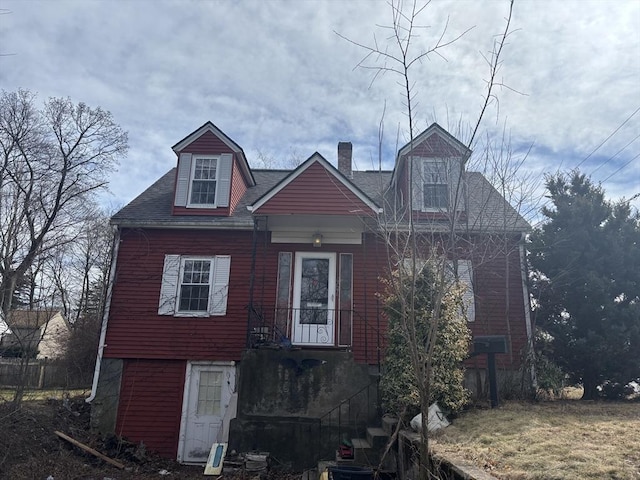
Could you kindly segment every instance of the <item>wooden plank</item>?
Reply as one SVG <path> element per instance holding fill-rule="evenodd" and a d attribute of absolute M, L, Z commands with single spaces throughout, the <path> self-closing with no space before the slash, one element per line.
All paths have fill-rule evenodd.
<path fill-rule="evenodd" d="M 69 442 L 87 452 L 120 469 L 124 469 L 126 467 L 121 463 L 106 456 L 92 448 L 74 439 L 59 431 L 54 431 L 55 434 L 61 438 Z"/>

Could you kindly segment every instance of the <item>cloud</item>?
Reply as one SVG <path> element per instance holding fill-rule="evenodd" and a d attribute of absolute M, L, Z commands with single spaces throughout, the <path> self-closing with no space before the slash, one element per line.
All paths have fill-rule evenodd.
<path fill-rule="evenodd" d="M 337 141 L 353 141 L 355 163 L 364 170 L 377 167 L 378 129 L 384 110 L 384 168 L 391 168 L 396 148 L 407 140 L 402 78 L 388 71 L 371 82 L 375 71 L 354 68 L 367 52 L 337 36 L 335 31 L 357 43 L 392 48 L 389 5 L 384 1 L 333 1 L 293 2 L 289 1 L 191 2 L 138 0 L 134 2 L 21 1 L 5 0 L 3 7 L 10 12 L 0 16 L 0 53 L 13 54 L 0 57 L 0 84 L 6 89 L 27 88 L 39 93 L 42 100 L 50 96 L 64 96 L 108 109 L 129 133 L 131 151 L 110 185 L 116 200 L 125 204 L 176 163 L 170 147 L 209 119 L 241 145 L 252 161 L 260 152 L 285 163 L 292 155 L 308 158 L 315 150 L 335 162 Z M 516 154 L 534 146 L 522 167 L 539 178 L 545 173 L 577 167 L 603 183 L 610 196 L 630 196 L 640 191 L 640 140 L 640 113 L 632 115 L 640 105 L 640 6 L 639 2 L 526 2 L 515 2 L 512 29 L 497 79 L 506 86 L 495 90 L 498 100 L 487 111 L 481 132 L 496 137 L 506 127 Z M 445 42 L 467 31 L 459 40 L 415 65 L 411 73 L 416 125 L 424 129 L 434 120 L 455 132 L 460 124 L 467 133 L 481 110 L 488 72 L 485 59 L 504 27 L 509 2 L 432 2 L 419 16 L 412 49 L 429 48 L 443 33 Z"/>

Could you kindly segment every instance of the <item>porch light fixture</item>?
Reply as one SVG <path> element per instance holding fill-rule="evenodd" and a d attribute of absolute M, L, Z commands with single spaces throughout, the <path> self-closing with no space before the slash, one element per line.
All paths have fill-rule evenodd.
<path fill-rule="evenodd" d="M 314 247 L 321 247 L 322 245 L 322 235 L 319 233 L 315 233 L 312 238 L 312 243 Z"/>

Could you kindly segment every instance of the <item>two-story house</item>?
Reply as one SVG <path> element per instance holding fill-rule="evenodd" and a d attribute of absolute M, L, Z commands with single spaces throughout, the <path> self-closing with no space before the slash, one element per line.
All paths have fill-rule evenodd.
<path fill-rule="evenodd" d="M 457 263 L 460 279 L 467 285 L 468 323 L 474 335 L 502 335 L 507 339 L 508 353 L 497 356 L 500 369 L 519 369 L 521 357 L 531 341 L 528 300 L 523 273 L 522 237 L 529 226 L 480 173 L 467 172 L 464 166 L 471 152 L 436 123 L 398 152 L 394 171 L 353 171 L 351 143 L 339 142 L 336 166 L 316 152 L 294 170 L 251 170 L 242 148 L 209 121 L 173 146 L 178 164 L 112 218 L 116 236 L 109 291 L 91 397 L 94 425 L 183 462 L 203 463 L 213 442 L 229 440 L 230 448 L 275 450 L 279 459 L 304 456 L 328 412 L 372 386 L 384 360 L 386 322 L 380 300 L 383 279 L 396 259 L 391 259 L 388 247 L 390 228 L 406 233 L 408 221 L 434 243 L 456 236 L 456 248 L 450 254 Z M 484 356 L 469 359 L 470 379 L 483 378 Z"/>

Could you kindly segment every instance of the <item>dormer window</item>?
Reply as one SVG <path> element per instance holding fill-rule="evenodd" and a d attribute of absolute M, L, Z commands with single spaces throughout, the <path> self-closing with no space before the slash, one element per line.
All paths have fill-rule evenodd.
<path fill-rule="evenodd" d="M 213 209 L 229 207 L 230 187 L 233 159 L 232 154 L 201 154 L 181 153 L 179 158 L 174 206 L 194 209 Z"/>
<path fill-rule="evenodd" d="M 194 156 L 192 163 L 192 167 L 189 198 L 189 206 L 215 206 L 216 201 L 217 167 L 218 161 L 218 157 L 207 156 L 207 157 Z"/>
<path fill-rule="evenodd" d="M 422 174 L 423 184 L 423 209 L 428 211 L 435 210 L 446 210 L 449 205 L 449 187 L 447 166 L 445 162 L 441 160 L 434 160 L 430 159 L 423 162 L 423 170 Z"/>

